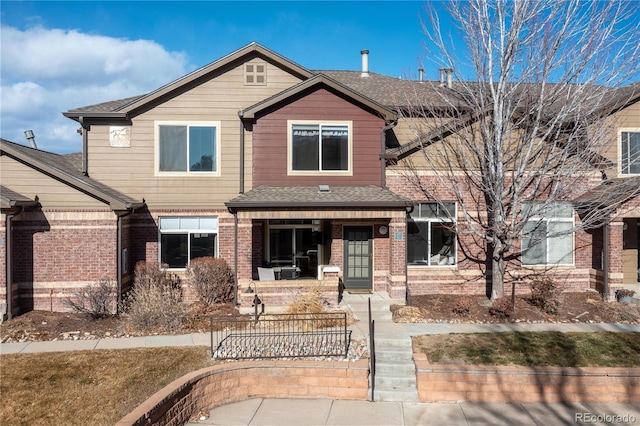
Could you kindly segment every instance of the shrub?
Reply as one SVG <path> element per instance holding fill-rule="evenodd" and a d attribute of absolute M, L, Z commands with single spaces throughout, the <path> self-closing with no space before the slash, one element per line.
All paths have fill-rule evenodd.
<path fill-rule="evenodd" d="M 124 307 L 130 317 L 130 321 L 134 327 L 145 330 L 158 328 L 168 330 L 179 328 L 187 309 L 182 302 L 182 292 L 179 279 L 174 274 L 169 274 L 167 270 L 154 263 L 139 262 L 136 266 L 135 271 L 134 286 L 124 303 Z"/>
<path fill-rule="evenodd" d="M 90 284 L 86 287 L 77 291 L 72 298 L 68 298 L 64 303 L 74 311 L 89 315 L 94 319 L 107 318 L 115 313 L 117 293 L 115 284 L 108 278 L 101 278 L 96 282 Z"/>
<path fill-rule="evenodd" d="M 224 303 L 233 301 L 234 295 L 234 274 L 224 259 L 209 257 L 201 257 L 192 260 L 187 268 L 187 273 L 189 277 L 189 284 L 196 294 L 200 302 L 208 305 L 216 303 Z"/>
<path fill-rule="evenodd" d="M 559 296 L 561 292 L 557 285 L 549 278 L 535 279 L 530 285 L 531 289 L 531 294 L 530 303 L 535 306 L 539 307 L 543 311 L 549 314 L 554 314 L 558 312 L 560 305 Z"/>
<path fill-rule="evenodd" d="M 490 314 L 501 318 L 505 318 L 510 316 L 513 311 L 513 307 L 510 296 L 504 296 L 493 301 L 491 308 L 489 310 Z"/>
<path fill-rule="evenodd" d="M 453 309 L 454 314 L 464 317 L 468 316 L 470 312 L 471 307 L 475 304 L 474 299 L 468 296 L 460 296 L 456 298 Z"/>
<path fill-rule="evenodd" d="M 326 313 L 328 303 L 324 295 L 320 286 L 315 285 L 307 289 L 303 289 L 287 306 L 286 313 L 291 314 L 312 314 L 304 317 L 319 319 L 320 315 L 315 316 L 314 314 L 319 314 Z M 303 330 L 307 331 L 311 329 L 314 322 L 316 327 L 324 328 L 325 327 L 332 327 L 338 324 L 336 320 L 324 319 L 320 322 L 300 319 L 297 325 Z"/>

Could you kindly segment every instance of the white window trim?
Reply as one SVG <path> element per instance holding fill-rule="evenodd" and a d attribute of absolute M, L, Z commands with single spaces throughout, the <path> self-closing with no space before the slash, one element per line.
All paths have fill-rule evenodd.
<path fill-rule="evenodd" d="M 217 177 L 221 176 L 221 163 L 220 159 L 221 147 L 221 121 L 154 121 L 154 175 L 158 177 L 195 177 L 199 176 L 206 177 Z M 215 127 L 216 131 L 216 171 L 210 172 L 192 172 L 188 171 L 182 172 L 164 172 L 159 169 L 160 156 L 159 139 L 159 129 L 161 125 L 192 126 Z"/>
<path fill-rule="evenodd" d="M 571 263 L 549 263 L 527 264 L 523 262 L 522 256 L 524 256 L 524 252 L 522 253 L 521 260 L 521 265 L 524 267 L 548 267 L 550 266 L 567 267 L 575 266 L 575 251 L 576 247 L 575 242 L 575 232 L 571 231 L 572 242 L 571 259 Z M 539 221 L 550 222 L 557 222 L 571 223 L 571 228 L 575 228 L 575 211 L 573 211 L 571 218 L 548 217 L 546 216 L 531 216 L 527 222 Z M 549 254 L 549 238 L 545 237 L 545 256 L 548 260 Z M 524 233 L 521 239 L 521 250 L 524 250 L 523 243 L 524 245 Z"/>
<path fill-rule="evenodd" d="M 298 120 L 287 120 L 287 165 L 288 175 L 295 176 L 353 176 L 353 121 L 347 121 Z M 348 169 L 345 171 L 297 171 L 292 169 L 292 126 L 296 124 L 311 125 L 346 125 L 348 128 L 348 153 L 349 157 L 348 162 Z"/>
<path fill-rule="evenodd" d="M 457 233 L 455 239 L 454 262 L 453 264 L 439 265 L 440 264 L 435 265 L 427 264 L 423 265 L 411 264 L 407 261 L 407 267 L 410 268 L 422 269 L 425 268 L 457 268 L 458 264 L 457 251 L 458 253 Z M 427 222 L 444 223 L 448 221 L 446 219 L 434 218 L 420 218 L 411 218 L 416 222 Z M 445 204 L 454 203 L 454 208 L 455 216 L 451 218 L 451 222 L 455 225 L 457 224 L 457 202 L 445 202 Z M 437 202 L 429 201 L 422 201 L 417 203 L 417 207 L 422 204 L 438 204 Z M 431 239 L 431 235 L 429 235 L 429 246 L 428 251 L 430 252 L 432 243 Z M 430 261 L 430 253 L 428 253 L 429 259 Z"/>
<path fill-rule="evenodd" d="M 640 173 L 623 173 L 622 166 L 622 132 L 636 133 L 640 133 L 640 127 L 636 127 L 634 128 L 618 128 L 617 149 L 617 155 L 618 175 L 622 177 L 639 176 Z"/>
<path fill-rule="evenodd" d="M 213 257 L 219 257 L 219 218 L 216 216 L 205 216 L 201 215 L 193 216 L 170 215 L 166 216 L 162 216 L 158 217 L 158 264 L 162 265 L 162 253 L 161 238 L 163 234 L 187 234 L 188 248 L 187 246 L 188 261 L 187 265 L 191 262 L 190 253 L 191 252 L 190 239 L 191 234 L 204 233 L 208 234 L 210 233 L 216 235 L 214 251 Z M 204 217 L 217 219 L 217 228 L 200 228 L 196 229 L 190 228 L 180 229 L 162 230 L 160 222 L 164 218 L 193 218 L 195 217 L 199 218 Z M 187 268 L 172 268 L 168 267 L 167 270 L 178 271 L 185 271 Z"/>

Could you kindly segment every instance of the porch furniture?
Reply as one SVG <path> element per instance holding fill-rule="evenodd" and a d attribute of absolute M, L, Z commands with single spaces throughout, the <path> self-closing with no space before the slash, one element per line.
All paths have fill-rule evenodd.
<path fill-rule="evenodd" d="M 280 273 L 280 279 L 288 279 L 286 280 L 294 279 L 298 278 L 298 272 L 296 267 L 282 267 Z"/>
<path fill-rule="evenodd" d="M 272 281 L 276 279 L 275 275 L 274 270 L 273 268 L 267 268 L 259 267 L 257 268 L 258 272 L 258 276 L 260 281 Z"/>

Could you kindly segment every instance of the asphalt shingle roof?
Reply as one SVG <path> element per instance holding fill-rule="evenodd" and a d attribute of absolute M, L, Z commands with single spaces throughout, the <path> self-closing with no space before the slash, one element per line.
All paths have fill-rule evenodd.
<path fill-rule="evenodd" d="M 38 202 L 18 193 L 3 185 L 0 185 L 0 208 L 8 208 L 12 207 L 17 204 L 35 204 Z"/>
<path fill-rule="evenodd" d="M 330 186 L 330 192 L 321 192 L 318 186 L 259 186 L 229 201 L 225 204 L 231 208 L 273 208 L 294 206 L 312 208 L 359 208 L 363 207 L 374 208 L 397 208 L 411 206 L 415 204 L 409 199 L 401 196 L 387 189 L 372 185 L 363 186 Z"/>
<path fill-rule="evenodd" d="M 108 203 L 110 199 L 115 200 L 125 206 L 141 204 L 144 202 L 132 198 L 114 189 L 83 174 L 81 170 L 81 157 L 76 153 L 72 154 L 62 155 L 36 149 L 9 141 L 4 139 L 0 139 L 0 150 L 4 156 L 6 150 L 9 155 L 18 154 L 33 168 L 49 174 L 44 168 L 50 168 L 57 178 L 67 184 L 79 189 L 83 187 L 89 190 L 90 194 Z"/>

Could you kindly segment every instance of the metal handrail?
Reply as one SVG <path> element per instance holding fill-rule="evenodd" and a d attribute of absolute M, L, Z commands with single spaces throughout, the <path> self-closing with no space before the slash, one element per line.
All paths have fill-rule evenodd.
<path fill-rule="evenodd" d="M 375 401 L 375 386 L 376 364 L 375 339 L 374 337 L 375 333 L 375 320 L 372 319 L 371 303 L 371 299 L 369 297 L 368 302 L 368 316 L 369 328 L 370 364 L 371 386 L 371 402 Z"/>

